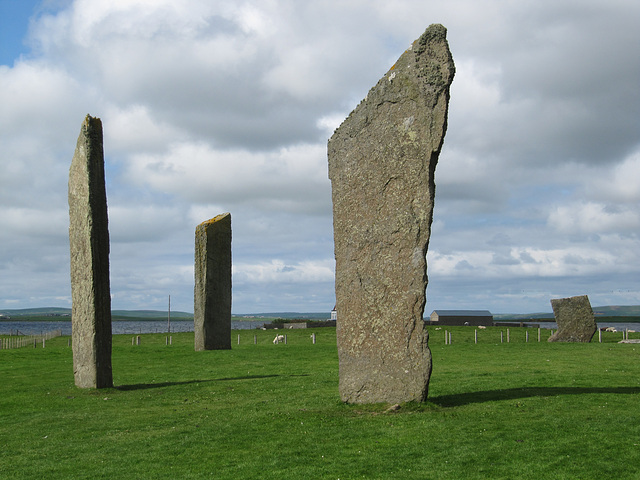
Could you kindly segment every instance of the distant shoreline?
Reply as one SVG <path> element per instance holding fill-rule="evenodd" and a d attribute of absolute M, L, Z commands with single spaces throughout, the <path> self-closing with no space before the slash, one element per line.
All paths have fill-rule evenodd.
<path fill-rule="evenodd" d="M 44 316 L 18 315 L 13 317 L 0 317 L 0 323 L 5 322 L 50 322 L 71 323 L 71 316 Z M 595 316 L 596 323 L 602 322 L 611 323 L 640 323 L 640 317 L 632 316 Z M 168 322 L 168 317 L 136 317 L 112 316 L 112 322 Z M 499 324 L 508 322 L 515 323 L 521 322 L 554 323 L 555 318 L 512 318 L 502 317 L 498 319 L 494 319 L 494 323 Z M 254 317 L 252 318 L 232 316 L 231 320 L 235 322 L 257 322 L 270 323 L 282 317 Z M 171 318 L 171 322 L 194 322 L 193 318 L 178 317 L 176 318 Z M 301 321 L 311 321 L 307 318 L 300 318 Z M 428 321 L 429 317 L 422 319 Z"/>

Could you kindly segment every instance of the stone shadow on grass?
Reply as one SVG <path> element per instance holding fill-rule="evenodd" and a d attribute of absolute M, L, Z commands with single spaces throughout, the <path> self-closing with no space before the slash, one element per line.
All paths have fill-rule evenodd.
<path fill-rule="evenodd" d="M 507 400 L 512 400 L 535 397 L 546 397 L 564 395 L 595 394 L 640 394 L 640 387 L 523 387 L 517 388 L 505 389 L 482 391 L 432 397 L 428 397 L 428 401 L 442 407 L 452 407 L 485 402 Z"/>
<path fill-rule="evenodd" d="M 282 375 L 274 375 L 255 375 L 236 377 L 230 377 L 215 379 L 182 381 L 176 382 L 171 382 L 151 383 L 128 385 L 120 385 L 115 387 L 117 390 L 126 391 L 160 388 L 182 385 L 223 381 L 249 380 L 279 377 Z"/>

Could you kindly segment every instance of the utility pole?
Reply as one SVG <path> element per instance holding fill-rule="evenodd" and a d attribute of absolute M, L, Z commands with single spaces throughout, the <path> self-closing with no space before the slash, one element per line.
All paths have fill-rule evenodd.
<path fill-rule="evenodd" d="M 169 294 L 168 305 L 168 332 L 170 335 L 171 331 L 171 322 L 170 318 L 171 304 L 170 296 Z"/>

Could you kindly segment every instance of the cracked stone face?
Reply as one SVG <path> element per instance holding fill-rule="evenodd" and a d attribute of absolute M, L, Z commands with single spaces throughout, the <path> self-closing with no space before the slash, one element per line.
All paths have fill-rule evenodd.
<path fill-rule="evenodd" d="M 425 291 L 427 285 L 426 254 L 429 240 L 435 191 L 434 172 L 446 131 L 449 93 L 455 70 L 443 25 L 432 25 L 411 46 L 369 92 L 366 97 L 335 132 L 328 144 L 329 172 L 332 188 L 336 274 L 337 332 L 340 372 L 340 395 L 344 402 L 359 403 L 422 401 L 427 397 L 431 363 L 427 332 L 422 318 L 426 302 Z"/>

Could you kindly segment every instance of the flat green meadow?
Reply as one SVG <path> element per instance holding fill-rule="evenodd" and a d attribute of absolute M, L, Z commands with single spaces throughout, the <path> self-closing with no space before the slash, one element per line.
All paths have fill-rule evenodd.
<path fill-rule="evenodd" d="M 0 350 L 0 478 L 21 479 L 421 479 L 640 479 L 640 344 L 618 344 L 620 333 L 604 333 L 603 343 L 577 344 L 547 343 L 548 330 L 538 343 L 536 329 L 510 328 L 510 343 L 506 343 L 506 328 L 479 330 L 476 345 L 473 327 L 449 327 L 453 343 L 445 346 L 444 331 L 429 327 L 433 366 L 428 403 L 408 403 L 394 409 L 387 405 L 346 405 L 339 401 L 335 329 L 286 330 L 287 344 L 273 345 L 274 331 L 245 330 L 232 332 L 233 349 L 225 351 L 194 352 L 192 333 L 174 334 L 172 345 L 166 345 L 166 334 L 141 335 L 141 345 L 133 346 L 129 335 L 114 335 L 112 355 L 115 389 L 84 390 L 74 387 L 71 350 L 66 336 L 47 341 L 46 347 Z M 317 333 L 317 344 L 312 344 L 310 333 Z"/>

